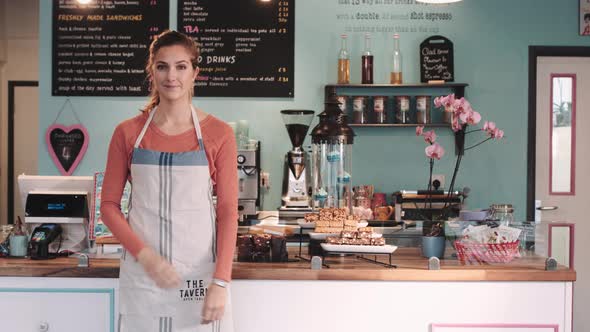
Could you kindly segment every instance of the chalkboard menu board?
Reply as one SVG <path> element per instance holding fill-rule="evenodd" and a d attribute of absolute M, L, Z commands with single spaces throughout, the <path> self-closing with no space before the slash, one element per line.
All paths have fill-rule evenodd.
<path fill-rule="evenodd" d="M 420 68 L 421 82 L 425 83 L 431 80 L 443 80 L 446 82 L 454 82 L 453 43 L 448 39 L 442 36 L 432 36 L 424 40 L 420 45 Z"/>
<path fill-rule="evenodd" d="M 148 55 L 149 46 L 153 37 L 169 27 L 169 1 L 158 0 L 115 1 L 95 0 L 85 5 L 79 4 L 77 0 L 54 0 L 53 7 L 52 94 L 53 96 L 144 96 L 148 94 L 148 85 L 146 81 L 145 66 Z"/>
<path fill-rule="evenodd" d="M 195 96 L 258 97 L 294 97 L 294 0 L 275 0 L 271 1 L 255 0 L 236 0 L 230 1 L 208 0 L 178 0 L 178 31 L 188 34 L 198 42 L 201 50 L 200 73 L 195 84 Z"/>

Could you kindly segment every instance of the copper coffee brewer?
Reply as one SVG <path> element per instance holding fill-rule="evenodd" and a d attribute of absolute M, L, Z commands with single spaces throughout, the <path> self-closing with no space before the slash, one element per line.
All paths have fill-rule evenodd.
<path fill-rule="evenodd" d="M 336 91 L 332 90 L 327 93 L 329 99 L 325 101 L 325 110 L 319 116 L 319 124 L 311 131 L 312 141 L 312 157 L 313 205 L 314 210 L 331 207 L 338 208 L 346 208 L 352 212 L 352 197 L 351 193 L 352 175 L 352 146 L 355 134 L 348 124 L 347 115 L 342 112 Z"/>

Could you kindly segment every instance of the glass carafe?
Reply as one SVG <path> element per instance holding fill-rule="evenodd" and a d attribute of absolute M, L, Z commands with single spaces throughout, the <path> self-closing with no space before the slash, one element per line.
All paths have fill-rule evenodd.
<path fill-rule="evenodd" d="M 339 143 L 334 144 L 326 143 L 312 144 L 312 147 L 313 192 L 314 208 L 341 207 L 350 207 L 350 190 L 352 162 L 351 158 L 352 150 L 352 145 Z"/>

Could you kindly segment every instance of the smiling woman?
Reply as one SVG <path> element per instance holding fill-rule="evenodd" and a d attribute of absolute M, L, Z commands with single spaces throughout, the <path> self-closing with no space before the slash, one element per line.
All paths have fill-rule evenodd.
<path fill-rule="evenodd" d="M 183 34 L 173 31 L 165 31 L 152 42 L 146 70 L 151 87 L 150 100 L 139 115 L 122 123 L 116 128 L 111 141 L 102 192 L 101 212 L 104 222 L 125 248 L 120 267 L 120 331 L 155 331 L 164 324 L 168 330 L 199 330 L 200 324 L 212 324 L 216 331 L 234 331 L 228 291 L 237 230 L 237 150 L 233 131 L 227 124 L 192 106 L 194 83 L 199 73 L 198 63 L 199 51 L 195 42 Z M 132 183 L 131 206 L 128 223 L 120 210 L 120 200 L 126 180 Z M 213 204 L 212 193 L 213 187 L 217 194 L 217 205 Z"/>

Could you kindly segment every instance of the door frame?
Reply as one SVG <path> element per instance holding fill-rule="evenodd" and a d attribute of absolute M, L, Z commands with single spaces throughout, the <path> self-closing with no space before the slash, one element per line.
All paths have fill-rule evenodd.
<path fill-rule="evenodd" d="M 39 87 L 39 81 L 20 81 L 8 80 L 8 100 L 7 147 L 8 160 L 7 161 L 7 191 L 6 195 L 7 205 L 7 220 L 8 224 L 14 223 L 14 179 L 14 134 L 15 102 L 15 97 L 16 89 L 20 87 Z"/>
<path fill-rule="evenodd" d="M 536 171 L 535 167 L 536 161 L 536 101 L 537 95 L 536 91 L 537 83 L 537 58 L 545 56 L 548 57 L 590 57 L 590 47 L 578 46 L 529 46 L 529 65 L 528 119 L 527 162 L 528 169 L 527 176 L 527 220 L 534 220 L 535 212 L 535 181 Z"/>

